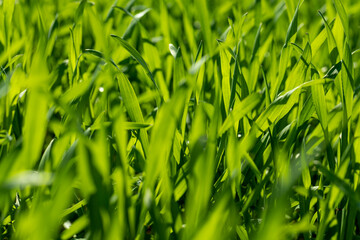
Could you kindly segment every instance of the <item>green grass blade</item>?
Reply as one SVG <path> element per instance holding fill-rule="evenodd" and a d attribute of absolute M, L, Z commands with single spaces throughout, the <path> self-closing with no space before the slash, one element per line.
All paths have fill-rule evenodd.
<path fill-rule="evenodd" d="M 134 48 L 128 43 L 125 40 L 118 36 L 112 34 L 111 37 L 112 37 L 118 41 L 131 55 L 135 58 L 144 69 L 147 74 L 156 87 L 157 88 L 158 88 L 152 73 L 151 72 L 147 64 L 143 58 L 138 51 Z"/>
<path fill-rule="evenodd" d="M 340 17 L 344 30 L 345 33 L 348 38 L 349 35 L 349 21 L 348 16 L 343 5 L 342 1 L 340 0 L 334 0 L 334 5 L 335 3 L 336 10 Z"/>
<path fill-rule="evenodd" d="M 122 73 L 118 73 L 117 77 L 118 79 L 118 84 L 122 98 L 124 102 L 125 107 L 130 117 L 133 122 L 144 123 L 144 120 L 142 112 L 135 93 L 133 88 L 127 77 Z M 146 157 L 148 151 L 149 143 L 147 132 L 145 129 L 140 129 L 140 139 Z"/>
<path fill-rule="evenodd" d="M 325 25 L 327 36 L 327 38 L 329 53 L 333 63 L 337 60 L 338 54 L 338 52 L 335 39 L 330 27 L 322 13 L 319 10 L 319 13 L 323 20 Z"/>
<path fill-rule="evenodd" d="M 234 107 L 234 108 L 227 117 L 222 125 L 219 130 L 219 135 L 221 135 L 227 131 L 232 125 L 233 127 L 235 123 L 242 119 L 245 115 L 249 113 L 258 105 L 261 100 L 261 95 L 257 93 L 255 93 L 250 95 L 246 98 L 240 103 Z"/>
<path fill-rule="evenodd" d="M 228 113 L 230 106 L 230 97 L 231 93 L 230 78 L 231 73 L 230 68 L 230 57 L 226 50 L 225 49 L 220 51 L 220 59 L 221 65 L 222 81 L 221 79 L 222 85 L 222 93 L 225 109 L 226 113 Z"/>

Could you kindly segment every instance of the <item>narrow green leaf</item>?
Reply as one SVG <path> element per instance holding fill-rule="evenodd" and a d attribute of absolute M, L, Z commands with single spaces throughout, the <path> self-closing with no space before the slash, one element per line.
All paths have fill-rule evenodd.
<path fill-rule="evenodd" d="M 87 0 L 81 0 L 81 1 L 77 9 L 76 8 L 75 17 L 75 22 L 78 22 L 83 15 L 85 7 L 87 3 Z"/>
<path fill-rule="evenodd" d="M 125 40 L 118 36 L 111 34 L 111 38 L 112 37 L 118 41 L 131 55 L 135 58 L 144 69 L 149 77 L 157 88 L 158 88 L 154 78 L 150 70 L 149 69 L 147 64 L 138 51 L 134 48 L 128 43 Z"/>
<path fill-rule="evenodd" d="M 246 114 L 250 113 L 253 109 L 257 107 L 258 104 L 261 100 L 261 95 L 257 93 L 253 93 L 246 98 L 237 105 L 233 109 L 225 120 L 221 127 L 219 131 L 219 136 L 220 136 L 227 130 L 246 115 Z"/>
<path fill-rule="evenodd" d="M 142 123 L 144 123 L 144 120 L 142 112 L 137 98 L 133 88 L 131 84 L 128 79 L 123 73 L 119 72 L 117 75 L 119 88 L 124 102 L 125 107 L 132 121 Z M 145 155 L 147 155 L 147 153 L 149 142 L 147 132 L 145 129 L 140 129 L 140 139 Z"/>
<path fill-rule="evenodd" d="M 347 37 L 351 37 L 349 35 L 349 21 L 348 16 L 343 5 L 341 0 L 334 0 L 335 5 L 337 13 L 339 14 L 344 30 L 345 33 Z"/>
<path fill-rule="evenodd" d="M 50 160 L 52 147 L 55 139 L 52 139 L 47 147 L 44 152 L 41 159 L 39 164 L 38 171 L 43 171 L 46 163 Z"/>
<path fill-rule="evenodd" d="M 331 58 L 334 64 L 337 59 L 338 55 L 338 52 L 335 39 L 330 27 L 324 17 L 322 13 L 319 10 L 318 14 L 319 13 L 323 20 L 325 25 L 327 36 L 329 53 Z"/>
<path fill-rule="evenodd" d="M 222 81 L 221 79 L 222 85 L 222 94 L 224 102 L 225 108 L 226 113 L 228 113 L 230 105 L 230 97 L 231 93 L 230 78 L 231 73 L 230 70 L 230 57 L 226 50 L 224 49 L 220 51 L 221 70 L 222 76 Z"/>
<path fill-rule="evenodd" d="M 83 230 L 89 225 L 89 221 L 88 216 L 84 215 L 74 221 L 69 228 L 64 231 L 63 232 L 61 235 L 61 239 L 67 239 L 71 238 L 75 235 L 79 233 Z"/>
<path fill-rule="evenodd" d="M 150 8 L 146 8 L 146 9 L 142 11 L 134 16 L 131 15 L 133 19 L 124 33 L 122 37 L 122 39 L 126 40 L 130 38 L 134 30 L 136 25 L 139 23 L 140 19 L 146 15 L 151 9 Z"/>
<path fill-rule="evenodd" d="M 256 54 L 258 51 L 260 47 L 260 35 L 262 24 L 260 24 L 256 34 L 253 48 L 250 60 L 250 62 L 253 62 L 254 59 Z"/>
<path fill-rule="evenodd" d="M 271 87 L 271 94 L 270 96 L 272 100 L 274 99 L 278 92 L 281 84 L 285 75 L 288 62 L 290 58 L 291 52 L 291 48 L 288 44 L 293 41 L 296 37 L 297 30 L 298 24 L 298 15 L 299 5 L 298 5 L 295 11 L 294 15 L 290 24 L 288 28 L 284 45 L 282 49 L 281 54 L 279 66 L 279 73 L 277 79 L 276 77 L 276 82 L 273 83 Z"/>
<path fill-rule="evenodd" d="M 333 183 L 351 199 L 354 201 L 358 203 L 359 202 L 359 193 L 354 191 L 349 184 L 334 173 L 330 171 L 325 167 L 318 161 L 314 161 L 313 164 Z M 357 204 L 357 208 L 359 208 L 360 207 L 359 204 Z"/>
<path fill-rule="evenodd" d="M 284 47 L 287 47 L 288 44 L 295 39 L 297 31 L 298 25 L 298 17 L 299 5 L 298 5 L 295 10 L 295 12 L 288 28 L 284 45 Z"/>
<path fill-rule="evenodd" d="M 322 85 L 318 84 L 320 85 L 313 85 L 311 88 L 312 93 L 312 97 L 315 107 L 315 108 L 321 124 L 325 132 L 328 128 L 327 123 L 328 125 L 327 114 L 327 110 L 325 98 L 325 93 Z"/>

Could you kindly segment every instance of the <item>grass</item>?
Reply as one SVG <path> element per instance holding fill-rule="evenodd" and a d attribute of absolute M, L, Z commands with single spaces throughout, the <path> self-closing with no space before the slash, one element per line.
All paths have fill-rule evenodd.
<path fill-rule="evenodd" d="M 359 94 L 360 2 L 353 0 L 301 1 L 293 0 L 245 1 L 223 0 L 178 0 L 52 1 L 2 0 L 0 4 L 0 211 L 1 239 L 264 239 L 360 239 L 360 195 L 358 190 L 360 167 L 360 101 Z"/>

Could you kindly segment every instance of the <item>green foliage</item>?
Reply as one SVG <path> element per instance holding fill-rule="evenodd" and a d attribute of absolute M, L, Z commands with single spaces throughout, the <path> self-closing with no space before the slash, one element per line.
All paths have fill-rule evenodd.
<path fill-rule="evenodd" d="M 2 0 L 0 7 L 0 239 L 245 239 L 360 239 L 360 196 L 358 186 L 360 182 L 360 59 L 359 2 L 354 0 L 303 1 L 289 0 L 256 0 L 250 1 L 222 0 L 116 0 L 110 1 Z"/>

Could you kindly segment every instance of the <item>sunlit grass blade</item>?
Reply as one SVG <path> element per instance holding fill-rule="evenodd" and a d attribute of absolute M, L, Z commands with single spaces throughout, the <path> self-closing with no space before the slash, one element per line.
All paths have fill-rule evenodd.
<path fill-rule="evenodd" d="M 232 126 L 237 122 L 242 119 L 245 115 L 249 113 L 257 106 L 261 99 L 261 95 L 257 93 L 255 93 L 250 95 L 246 98 L 233 109 L 225 120 L 224 122 L 219 130 L 219 135 L 221 135 Z"/>
<path fill-rule="evenodd" d="M 336 10 L 338 13 L 340 17 L 344 30 L 345 33 L 348 38 L 349 35 L 349 23 L 348 16 L 346 12 L 342 2 L 340 1 L 342 0 L 334 0 L 334 5 L 335 3 Z"/>
<path fill-rule="evenodd" d="M 125 106 L 130 117 L 132 121 L 142 123 L 144 123 L 144 120 L 142 112 L 135 93 L 133 88 L 131 84 L 127 78 L 124 74 L 120 72 L 117 76 L 118 78 L 118 83 L 120 91 Z M 149 143 L 147 132 L 145 129 L 140 129 L 140 139 L 146 157 L 147 154 Z"/>
<path fill-rule="evenodd" d="M 330 27 L 322 13 L 319 10 L 319 13 L 323 20 L 325 25 L 327 36 L 327 40 L 329 52 L 331 58 L 333 63 L 337 60 L 338 52 L 335 39 Z"/>
<path fill-rule="evenodd" d="M 272 83 L 271 89 L 271 93 L 270 95 L 272 100 L 274 99 L 278 92 L 281 84 L 285 75 L 286 70 L 290 56 L 291 52 L 291 48 L 290 43 L 296 36 L 298 24 L 298 17 L 299 5 L 298 5 L 295 11 L 294 15 L 290 24 L 288 28 L 286 36 L 284 45 L 282 49 L 281 54 L 279 66 L 279 74 L 274 83 Z"/>

